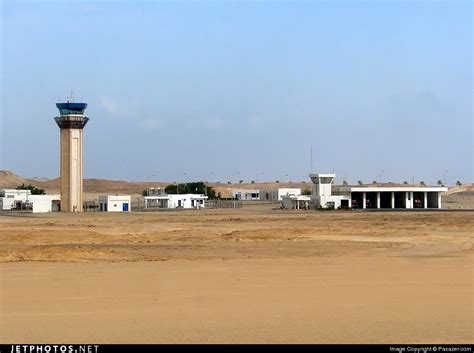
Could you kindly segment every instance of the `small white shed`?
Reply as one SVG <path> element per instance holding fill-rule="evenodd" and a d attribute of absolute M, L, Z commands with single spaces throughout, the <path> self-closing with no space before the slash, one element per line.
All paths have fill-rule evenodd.
<path fill-rule="evenodd" d="M 131 195 L 105 195 L 103 196 L 99 196 L 98 200 L 99 206 L 99 211 L 104 212 L 131 212 Z"/>
<path fill-rule="evenodd" d="M 27 202 L 31 204 L 31 209 L 33 213 L 39 213 L 56 212 L 60 211 L 60 204 L 61 198 L 59 194 L 55 195 L 28 195 L 28 199 Z"/>

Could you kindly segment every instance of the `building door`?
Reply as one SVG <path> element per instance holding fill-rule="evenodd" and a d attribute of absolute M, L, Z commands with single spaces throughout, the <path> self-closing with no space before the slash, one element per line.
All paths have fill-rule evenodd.
<path fill-rule="evenodd" d="M 129 208 L 129 204 L 127 203 L 123 203 L 122 207 L 122 211 L 124 212 L 128 212 Z"/>

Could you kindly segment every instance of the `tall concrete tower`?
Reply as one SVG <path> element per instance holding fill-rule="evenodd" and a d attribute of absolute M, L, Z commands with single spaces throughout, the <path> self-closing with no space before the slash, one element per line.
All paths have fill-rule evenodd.
<path fill-rule="evenodd" d="M 83 208 L 83 133 L 83 129 L 90 118 L 84 116 L 84 112 L 87 106 L 87 103 L 76 103 L 67 101 L 66 103 L 57 103 L 56 105 L 60 112 L 60 116 L 54 118 L 60 129 L 60 177 L 61 209 L 62 212 L 82 212 Z"/>

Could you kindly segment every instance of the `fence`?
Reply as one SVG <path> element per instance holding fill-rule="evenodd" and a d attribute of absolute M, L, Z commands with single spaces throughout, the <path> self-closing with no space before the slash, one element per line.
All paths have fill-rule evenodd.
<path fill-rule="evenodd" d="M 205 202 L 205 207 L 208 208 L 242 208 L 243 206 L 243 202 L 238 200 L 209 200 Z"/>

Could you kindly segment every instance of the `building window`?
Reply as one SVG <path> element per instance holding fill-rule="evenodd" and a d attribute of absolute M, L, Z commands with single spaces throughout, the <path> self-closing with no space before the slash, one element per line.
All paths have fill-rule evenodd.
<path fill-rule="evenodd" d="M 320 179 L 320 183 L 323 184 L 330 184 L 332 181 L 332 177 L 321 177 Z"/>

